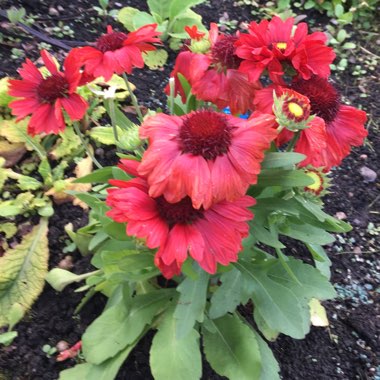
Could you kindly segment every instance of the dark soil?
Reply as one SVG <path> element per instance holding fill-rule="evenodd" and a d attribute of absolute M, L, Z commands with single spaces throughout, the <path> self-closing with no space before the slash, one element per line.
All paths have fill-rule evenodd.
<path fill-rule="evenodd" d="M 380 373 L 378 357 L 380 344 L 379 338 L 380 324 L 379 301 L 380 269 L 378 236 L 380 232 L 369 227 L 370 222 L 376 227 L 380 224 L 379 199 L 379 184 L 375 182 L 365 182 L 359 171 L 363 165 L 373 170 L 378 170 L 378 154 L 380 148 L 379 127 L 376 123 L 380 115 L 377 100 L 380 96 L 380 91 L 376 76 L 369 74 L 364 77 L 353 77 L 348 70 L 336 79 L 345 101 L 361 107 L 369 114 L 369 140 L 363 147 L 356 149 L 332 175 L 332 193 L 325 198 L 327 212 L 333 215 L 342 211 L 354 228 L 351 232 L 337 237 L 337 242 L 327 248 L 332 262 L 332 280 L 338 292 L 338 299 L 325 303 L 330 321 L 329 328 L 312 328 L 310 334 L 303 340 L 295 340 L 282 335 L 276 341 L 270 344 L 280 364 L 282 379 L 287 380 L 379 379 Z M 18 336 L 10 347 L 0 349 L 0 380 L 3 373 L 7 380 L 57 380 L 59 371 L 75 365 L 74 359 L 58 364 L 54 357 L 48 358 L 42 350 L 42 345 L 49 344 L 54 347 L 58 341 L 65 340 L 71 345 L 78 341 L 86 327 L 101 313 L 105 300 L 100 296 L 95 297 L 84 308 L 79 315 L 72 315 L 82 296 L 74 292 L 75 286 L 69 287 L 61 293 L 54 292 L 47 284 L 44 291 L 26 318 L 17 325 Z M 84 41 L 92 41 L 105 30 L 105 25 L 114 21 L 97 18 L 92 6 L 98 5 L 96 0 L 79 0 L 74 2 L 37 0 L 0 0 L 1 10 L 13 5 L 25 7 L 27 13 L 37 16 L 32 27 L 47 34 L 46 28 L 54 26 L 61 20 L 72 28 L 74 35 L 63 37 L 78 44 Z M 87 224 L 87 217 L 81 208 L 67 205 L 57 206 L 49 225 L 50 268 L 55 267 L 66 254 L 62 252 L 65 238 L 64 225 L 71 222 L 75 229 Z M 24 58 L 15 61 L 11 56 L 11 48 L 23 49 L 30 58 L 36 58 L 39 40 L 11 27 L 3 21 L 1 32 L 4 36 L 0 43 L 0 75 L 17 75 L 15 70 Z M 165 97 L 162 92 L 175 57 L 171 54 L 169 63 L 163 71 L 135 70 L 132 81 L 137 87 L 136 93 L 142 103 L 151 108 L 163 107 Z M 121 370 L 118 379 L 148 380 L 152 378 L 149 367 L 149 350 L 153 333 L 149 333 L 133 351 Z M 219 17 L 240 22 L 252 19 L 249 6 L 234 8 L 233 1 L 211 0 L 205 5 L 198 6 L 197 11 L 203 15 L 205 24 L 218 21 Z M 89 258 L 73 252 L 74 272 L 81 273 L 91 270 Z M 99 159 L 109 163 L 114 162 L 114 151 L 99 151 Z M 116 8 L 127 5 L 143 8 L 141 0 L 114 2 Z M 204 361 L 204 379 L 220 379 Z M 374 50 L 363 34 L 355 36 L 363 47 Z M 296 244 L 291 252 L 299 256 L 304 254 Z M 63 57 L 64 51 L 52 46 L 58 57 Z M 59 14 L 49 15 L 49 8 L 57 10 Z M 355 63 L 360 57 L 352 56 L 350 62 Z"/>

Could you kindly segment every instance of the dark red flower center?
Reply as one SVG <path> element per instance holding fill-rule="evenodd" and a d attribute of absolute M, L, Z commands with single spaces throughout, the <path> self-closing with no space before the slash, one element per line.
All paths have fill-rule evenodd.
<path fill-rule="evenodd" d="M 234 45 L 238 38 L 237 36 L 229 35 L 222 35 L 215 44 L 212 48 L 211 53 L 212 59 L 214 64 L 220 64 L 223 68 L 232 69 L 237 69 L 241 63 L 242 59 L 235 55 L 235 51 L 236 49 Z"/>
<path fill-rule="evenodd" d="M 303 80 L 303 79 L 295 81 L 291 86 L 291 88 L 309 98 L 311 107 L 311 113 L 321 117 L 327 123 L 328 123 L 334 120 L 340 108 L 340 96 L 338 92 L 332 84 L 328 82 L 328 80 L 315 76 L 314 76 L 309 80 Z"/>
<path fill-rule="evenodd" d="M 119 32 L 113 32 L 103 35 L 97 40 L 96 44 L 96 48 L 102 52 L 104 53 L 108 51 L 114 51 L 123 47 L 123 43 L 127 36 L 125 33 Z"/>
<path fill-rule="evenodd" d="M 175 203 L 171 203 L 167 202 L 163 196 L 161 196 L 155 199 L 160 217 L 166 221 L 170 228 L 177 224 L 191 224 L 195 222 L 198 218 L 203 218 L 203 210 L 202 206 L 199 210 L 193 208 L 191 198 L 187 197 L 183 198 L 180 202 Z"/>
<path fill-rule="evenodd" d="M 228 152 L 229 147 L 231 143 L 231 132 L 233 128 L 229 123 L 227 118 L 222 114 L 209 110 L 201 110 L 190 114 L 184 121 L 179 133 L 179 145 L 183 153 L 190 153 L 194 155 L 200 155 L 209 160 L 213 160 L 218 156 L 222 155 Z"/>
<path fill-rule="evenodd" d="M 57 98 L 61 98 L 66 96 L 68 92 L 69 86 L 68 82 L 64 77 L 59 74 L 53 74 L 42 81 L 37 88 L 37 94 L 41 102 L 53 103 Z"/>

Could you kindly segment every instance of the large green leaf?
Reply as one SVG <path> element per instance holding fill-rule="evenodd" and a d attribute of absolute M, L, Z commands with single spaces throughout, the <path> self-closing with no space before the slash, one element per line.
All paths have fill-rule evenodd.
<path fill-rule="evenodd" d="M 307 157 L 303 154 L 292 152 L 270 152 L 265 155 L 265 158 L 261 165 L 262 169 L 284 168 L 298 163 Z"/>
<path fill-rule="evenodd" d="M 259 379 L 261 371 L 261 360 L 259 346 L 256 338 L 250 327 L 244 323 L 235 315 L 227 315 L 223 317 L 209 322 L 213 324 L 214 334 L 207 329 L 203 328 L 202 332 L 204 349 L 205 355 L 211 366 L 219 375 L 225 376 L 232 380 L 246 380 Z"/>
<path fill-rule="evenodd" d="M 190 278 L 187 278 L 179 285 L 177 289 L 181 294 L 174 315 L 178 322 L 177 325 L 177 338 L 184 338 L 193 328 L 196 321 L 202 322 L 204 317 L 204 311 L 206 303 L 206 299 L 209 275 L 198 266 L 196 270 L 200 277 L 195 281 Z"/>
<path fill-rule="evenodd" d="M 312 184 L 314 180 L 303 171 L 299 170 L 270 169 L 263 169 L 260 173 L 258 177 L 257 185 L 255 186 L 262 187 L 274 186 L 291 187 L 304 187 Z"/>
<path fill-rule="evenodd" d="M 30 308 L 34 301 L 42 291 L 45 277 L 48 267 L 48 260 L 49 254 L 47 234 L 48 230 L 48 223 L 47 219 L 41 219 L 40 224 L 34 227 L 32 231 L 24 237 L 21 243 L 14 248 L 7 251 L 0 259 L 0 327 L 9 324 L 9 314 L 15 304 L 19 304 L 25 313 Z"/>
<path fill-rule="evenodd" d="M 153 14 L 154 13 L 158 14 L 161 18 L 163 20 L 169 18 L 170 12 L 170 8 L 172 1 L 173 0 L 147 0 L 150 12 Z"/>
<path fill-rule="evenodd" d="M 335 237 L 327 232 L 323 229 L 306 224 L 299 224 L 288 222 L 283 229 L 281 225 L 279 228 L 279 232 L 282 234 L 290 237 L 307 243 L 316 244 L 320 244 L 322 245 L 331 243 L 335 241 Z"/>
<path fill-rule="evenodd" d="M 156 314 L 160 312 L 169 299 L 171 291 L 160 290 L 156 292 L 135 296 L 129 304 L 120 303 L 108 309 L 99 316 L 87 329 L 82 338 L 83 344 L 83 351 L 87 361 L 94 364 L 99 364 L 114 356 L 128 345 L 132 344 L 142 332 L 146 324 L 150 323 Z"/>
<path fill-rule="evenodd" d="M 186 12 L 190 7 L 203 3 L 206 0 L 171 0 L 170 13 L 170 19 L 173 19 L 181 14 Z"/>
<path fill-rule="evenodd" d="M 70 368 L 65 370 L 61 372 L 58 380 L 72 380 L 77 379 L 86 380 L 90 369 L 91 369 L 92 365 L 93 364 L 87 363 L 82 363 Z"/>
<path fill-rule="evenodd" d="M 120 368 L 131 352 L 137 343 L 139 339 L 137 339 L 133 344 L 129 345 L 123 350 L 113 357 L 98 365 L 92 364 L 88 370 L 86 377 L 80 378 L 81 377 L 76 378 L 72 377 L 71 380 L 77 379 L 90 380 L 112 380 L 116 377 L 118 372 Z"/>
<path fill-rule="evenodd" d="M 255 330 L 252 330 L 255 336 L 259 347 L 261 358 L 262 369 L 261 374 L 259 380 L 280 380 L 279 372 L 280 370 L 279 366 L 274 356 L 272 351 L 267 344 Z"/>
<path fill-rule="evenodd" d="M 310 315 L 308 303 L 311 298 L 324 299 L 332 298 L 336 295 L 334 289 L 327 279 L 315 268 L 298 260 L 290 258 L 286 262 L 293 275 L 292 277 L 279 260 L 275 259 L 271 259 L 262 263 L 254 264 L 242 261 L 234 264 L 242 273 L 247 285 L 256 309 L 267 325 L 270 329 L 284 333 L 298 339 L 302 339 L 309 330 L 309 325 Z"/>
<path fill-rule="evenodd" d="M 173 317 L 173 311 L 169 311 L 163 320 L 160 324 L 157 332 L 153 340 L 150 352 L 150 367 L 155 380 L 179 379 L 184 380 L 197 380 L 201 378 L 202 372 L 202 362 L 199 344 L 199 333 L 193 329 L 184 337 L 180 338 L 176 337 L 176 333 L 178 320 Z"/>
<path fill-rule="evenodd" d="M 248 301 L 249 297 L 244 291 L 244 280 L 241 272 L 235 268 L 230 271 L 223 274 L 220 279 L 222 285 L 217 288 L 211 299 L 211 306 L 209 312 L 209 316 L 213 319 L 221 317 L 229 312 L 234 312 L 236 308 L 240 303 L 244 304 Z"/>

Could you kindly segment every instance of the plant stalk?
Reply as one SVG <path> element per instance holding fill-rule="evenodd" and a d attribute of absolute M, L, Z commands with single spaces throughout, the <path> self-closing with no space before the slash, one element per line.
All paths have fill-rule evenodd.
<path fill-rule="evenodd" d="M 80 128 L 78 124 L 78 122 L 73 122 L 73 126 L 76 133 L 80 139 L 82 144 L 84 147 L 88 155 L 92 160 L 96 167 L 100 169 L 104 167 L 98 162 L 98 161 L 93 154 L 87 143 L 84 138 L 80 130 Z"/>
<path fill-rule="evenodd" d="M 126 84 L 129 94 L 131 98 L 132 103 L 136 110 L 138 117 L 141 123 L 143 120 L 143 116 L 142 114 L 136 97 L 132 90 L 128 77 L 124 72 L 123 74 L 122 74 Z"/>

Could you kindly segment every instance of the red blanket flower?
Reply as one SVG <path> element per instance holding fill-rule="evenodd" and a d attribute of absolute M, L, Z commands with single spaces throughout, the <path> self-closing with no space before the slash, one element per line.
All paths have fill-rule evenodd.
<path fill-rule="evenodd" d="M 148 24 L 128 34 L 113 31 L 111 26 L 107 26 L 107 33 L 98 38 L 94 47 L 88 46 L 74 49 L 69 53 L 85 66 L 86 73 L 95 77 L 102 77 L 107 81 L 111 78 L 113 74 L 131 73 L 134 67 L 143 68 L 144 64 L 142 52 L 156 49 L 151 43 L 161 43 L 160 39 L 156 37 L 162 33 L 156 31 L 157 24 Z"/>
<path fill-rule="evenodd" d="M 225 200 L 233 201 L 244 195 L 249 185 L 256 183 L 257 176 L 260 171 L 260 164 L 264 157 L 264 151 L 270 146 L 270 142 L 276 137 L 277 132 L 271 127 L 274 123 L 274 117 L 270 115 L 264 115 L 249 121 L 208 110 L 200 110 L 180 117 L 158 114 L 147 119 L 140 128 L 140 137 L 149 139 L 149 147 L 143 157 L 139 170 L 139 174 L 145 176 L 150 187 L 149 194 L 155 198 L 163 194 L 167 201 L 173 203 L 178 202 L 186 196 L 191 198 L 193 206 L 197 209 L 201 207 L 208 209 L 211 205 Z"/>
<path fill-rule="evenodd" d="M 41 55 L 44 63 L 51 75 L 44 77 L 35 65 L 28 59 L 26 61 L 19 70 L 22 80 L 9 80 L 10 86 L 9 95 L 22 98 L 24 99 L 14 101 L 9 104 L 13 115 L 17 116 L 17 121 L 24 119 L 27 115 L 32 115 L 28 125 L 28 133 L 32 135 L 43 133 L 52 133 L 56 134 L 65 129 L 65 124 L 62 112 L 62 108 L 66 111 L 71 120 L 80 120 L 84 115 L 88 106 L 85 100 L 75 92 L 82 78 L 77 62 L 71 56 L 67 57 L 64 63 L 64 72 L 59 71 L 53 59 L 47 51 L 42 50 Z"/>
<path fill-rule="evenodd" d="M 232 114 L 245 113 L 248 109 L 252 101 L 255 89 L 260 88 L 258 84 L 253 82 L 248 81 L 247 75 L 238 71 L 241 60 L 235 53 L 235 43 L 239 37 L 235 36 L 219 33 L 217 25 L 212 23 L 210 28 L 209 37 L 211 48 L 207 54 L 198 54 L 187 51 L 181 52 L 177 57 L 174 69 L 170 76 L 176 79 L 175 86 L 176 92 L 181 94 L 183 101 L 185 101 L 183 90 L 177 76 L 179 72 L 187 79 L 192 87 L 192 93 L 199 99 L 214 103 L 220 110 L 228 106 L 231 110 Z M 165 92 L 169 93 L 168 87 Z"/>
<path fill-rule="evenodd" d="M 253 214 L 247 208 L 255 204 L 255 200 L 248 196 L 241 197 L 234 202 L 223 201 L 216 204 L 207 210 L 194 208 L 190 198 L 186 197 L 174 203 L 170 203 L 162 196 L 153 199 L 149 194 L 149 187 L 145 179 L 138 177 L 128 181 L 118 180 L 110 180 L 111 184 L 118 188 L 108 189 L 107 205 L 112 208 L 106 214 L 118 223 L 127 223 L 126 231 L 128 235 L 146 239 L 146 245 L 150 248 L 159 248 L 155 257 L 155 264 L 167 279 L 180 274 L 182 265 L 189 255 L 206 271 L 212 274 L 216 272 L 217 263 L 224 265 L 237 261 L 238 253 L 242 248 L 241 242 L 243 238 L 247 237 L 249 230 L 247 222 L 253 218 Z M 138 162 L 134 161 L 122 160 L 121 168 L 132 174 L 136 173 Z"/>
<path fill-rule="evenodd" d="M 250 79 L 254 81 L 258 80 L 265 69 L 268 70 L 270 78 L 276 83 L 284 83 L 281 77 L 285 74 L 286 65 L 290 65 L 304 79 L 309 79 L 314 74 L 327 78 L 330 73 L 330 65 L 335 58 L 335 54 L 332 48 L 326 46 L 326 34 L 319 32 L 308 35 L 308 29 L 306 23 L 300 23 L 293 34 L 294 21 L 293 17 L 283 21 L 279 17 L 274 16 L 271 21 L 264 20 L 259 23 L 251 22 L 248 30 L 249 34 L 240 34 L 238 41 L 236 43 L 236 54 L 243 60 L 240 66 L 240 71 L 248 74 Z"/>
<path fill-rule="evenodd" d="M 309 80 L 296 80 L 291 84 L 292 94 L 296 91 L 310 99 L 311 113 L 316 115 L 309 128 L 302 131 L 299 139 L 295 147 L 295 151 L 307 155 L 301 166 L 311 165 L 315 167 L 323 167 L 325 171 L 329 171 L 332 167 L 340 165 L 341 161 L 349 154 L 352 146 L 360 146 L 367 135 L 367 131 L 364 127 L 366 120 L 366 113 L 353 107 L 345 105 L 340 103 L 340 97 L 338 92 L 330 82 L 325 79 L 314 76 Z M 254 102 L 255 109 L 260 112 L 269 112 L 273 105 L 273 89 L 279 95 L 287 91 L 287 88 L 279 86 L 271 86 L 257 92 Z M 281 145 L 291 139 L 293 135 L 291 131 L 284 130 L 276 141 Z"/>

